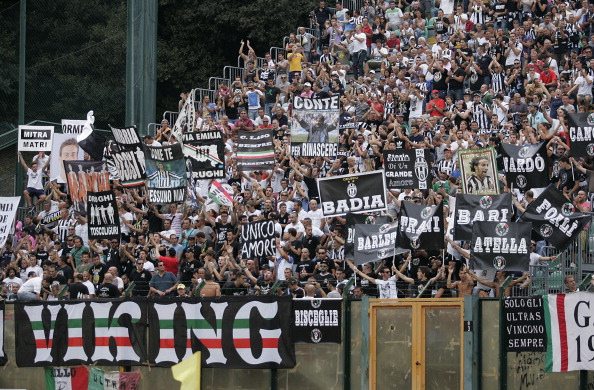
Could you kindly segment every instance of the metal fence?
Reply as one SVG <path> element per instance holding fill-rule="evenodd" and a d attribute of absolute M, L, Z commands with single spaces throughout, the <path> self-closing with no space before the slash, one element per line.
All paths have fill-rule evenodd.
<path fill-rule="evenodd" d="M 229 66 L 225 66 L 223 70 L 223 78 L 230 80 L 232 82 L 234 81 L 236 77 L 243 79 L 244 69 L 245 68 Z"/>
<path fill-rule="evenodd" d="M 200 102 L 203 100 L 204 96 L 208 96 L 209 97 L 211 102 L 215 102 L 215 97 L 216 91 L 214 90 L 200 88 L 196 88 L 193 90 L 194 96 L 194 101 L 196 102 Z"/>
<path fill-rule="evenodd" d="M 218 90 L 218 89 L 221 84 L 225 84 L 230 87 L 230 80 L 223 77 L 210 77 L 209 80 L 208 85 L 208 89 L 213 90 Z"/>
<path fill-rule="evenodd" d="M 286 59 L 287 55 L 287 51 L 284 48 L 278 47 L 271 47 L 270 50 L 271 58 L 275 61 L 277 61 L 278 57 L 279 54 L 283 54 Z"/>
<path fill-rule="evenodd" d="M 176 122 L 178 115 L 179 117 L 179 112 L 169 111 L 165 111 L 163 114 L 163 119 L 165 119 L 169 122 L 170 126 L 174 126 L 172 125 Z"/>

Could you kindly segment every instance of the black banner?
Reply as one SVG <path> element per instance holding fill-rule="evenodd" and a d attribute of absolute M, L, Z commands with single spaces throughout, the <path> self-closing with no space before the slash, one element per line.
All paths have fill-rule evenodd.
<path fill-rule="evenodd" d="M 527 271 L 529 266 L 530 257 L 529 252 L 530 238 L 532 226 L 530 223 L 512 222 L 508 223 L 504 222 L 475 222 L 473 225 L 473 234 L 471 248 L 471 253 L 477 264 L 477 269 L 494 269 L 497 271 Z"/>
<path fill-rule="evenodd" d="M 384 151 L 384 166 L 386 177 L 386 184 L 388 189 L 418 189 L 425 190 L 431 187 L 431 172 L 430 168 L 432 163 L 429 149 L 421 149 L 407 150 L 401 149 L 395 150 Z"/>
<path fill-rule="evenodd" d="M 472 239 L 472 226 L 475 221 L 504 222 L 509 222 L 512 215 L 512 198 L 510 193 L 506 193 L 499 195 L 474 195 L 456 194 L 455 213 L 453 239 L 466 241 Z"/>
<path fill-rule="evenodd" d="M 136 131 L 135 127 L 119 128 L 111 128 L 116 144 L 108 143 L 108 152 L 106 157 L 113 162 L 113 166 L 117 172 L 117 177 L 123 187 L 133 187 L 143 185 L 146 177 L 146 172 L 145 157 L 140 139 Z"/>
<path fill-rule="evenodd" d="M 240 255 L 242 259 L 254 259 L 269 256 L 275 256 L 276 251 L 275 238 L 275 222 L 271 220 L 263 221 L 245 224 L 241 226 L 240 246 Z"/>
<path fill-rule="evenodd" d="M 397 223 L 388 223 L 384 224 L 355 224 L 354 259 L 356 264 L 361 265 L 368 262 L 374 262 L 404 252 L 396 247 L 398 232 L 398 227 Z"/>
<path fill-rule="evenodd" d="M 294 322 L 292 332 L 294 342 L 315 343 L 341 343 L 341 329 L 342 299 L 294 299 L 293 304 Z"/>
<path fill-rule="evenodd" d="M 131 147 L 134 146 L 141 146 L 141 140 L 136 130 L 136 126 L 132 126 L 123 128 L 115 128 L 110 126 L 113 136 L 115 140 L 119 145 Z"/>
<path fill-rule="evenodd" d="M 4 348 L 4 331 L 5 307 L 5 303 L 2 299 L 2 301 L 0 301 L 0 366 L 2 366 L 6 364 L 7 363 L 7 359 Z"/>
<path fill-rule="evenodd" d="M 291 297 L 270 297 L 221 297 L 214 301 L 191 298 L 167 299 L 156 301 L 136 299 L 124 301 L 90 301 L 16 302 L 15 310 L 16 364 L 20 367 L 89 364 L 106 365 L 143 365 L 147 363 L 167 368 L 201 350 L 203 367 L 246 368 L 290 368 L 295 366 L 295 353 L 291 333 Z"/>
<path fill-rule="evenodd" d="M 594 156 L 594 113 L 569 113 L 569 135 L 571 147 L 571 152 L 574 157 L 590 157 Z"/>
<path fill-rule="evenodd" d="M 546 187 L 550 182 L 548 175 L 549 171 L 549 159 L 547 155 L 546 142 L 535 144 L 518 146 L 506 143 L 502 143 L 502 155 L 505 173 L 508 186 L 517 188 L 523 192 L 532 188 Z"/>
<path fill-rule="evenodd" d="M 87 214 L 88 233 L 89 239 L 103 239 L 120 238 L 120 223 L 118 209 L 115 197 L 113 191 L 105 191 L 101 192 L 89 192 L 87 195 Z"/>
<path fill-rule="evenodd" d="M 503 300 L 503 307 L 504 319 L 503 324 L 505 331 L 505 347 L 507 352 L 545 352 L 547 349 L 547 337 L 543 304 L 543 297 L 535 296 L 536 297 L 507 298 Z"/>
<path fill-rule="evenodd" d="M 370 214 L 363 214 L 347 213 L 345 217 L 346 221 L 347 235 L 344 246 L 344 255 L 346 259 L 354 259 L 355 227 L 356 224 L 382 224 L 391 223 L 392 221 L 391 217 L 385 216 L 378 216 Z"/>
<path fill-rule="evenodd" d="M 183 133 L 183 137 L 184 141 L 183 150 L 184 155 L 189 158 L 188 169 L 191 174 L 192 179 L 198 180 L 200 179 L 225 178 L 225 145 L 222 132 L 218 131 L 204 131 L 202 132 L 195 132 Z"/>
<path fill-rule="evenodd" d="M 157 147 L 145 146 L 145 154 L 147 181 L 147 187 L 148 201 L 152 203 L 161 204 L 166 204 L 176 202 L 183 202 L 186 194 L 186 179 L 185 162 L 181 144 L 177 143 L 172 145 Z"/>
<path fill-rule="evenodd" d="M 273 169 L 275 162 L 275 153 L 273 139 L 273 132 L 269 130 L 249 132 L 245 131 L 238 131 L 237 156 L 237 168 L 241 171 L 268 170 Z"/>
<path fill-rule="evenodd" d="M 338 143 L 318 143 L 302 142 L 304 143 L 296 142 L 291 142 L 291 155 L 294 157 L 329 157 L 336 158 L 338 151 Z"/>
<path fill-rule="evenodd" d="M 55 227 L 56 223 L 61 219 L 61 212 L 62 211 L 58 210 L 53 212 L 48 213 L 42 217 L 40 224 L 44 227 L 50 229 L 54 227 Z"/>
<path fill-rule="evenodd" d="M 541 194 L 538 198 L 531 202 L 526 208 L 525 213 L 521 216 L 521 220 L 532 223 L 533 230 L 540 236 L 560 251 L 565 250 L 568 246 L 591 220 L 591 215 L 577 211 L 571 201 L 564 197 L 562 193 L 553 185 L 549 185 Z"/>
<path fill-rule="evenodd" d="M 87 208 L 87 192 L 97 192 L 108 191 L 111 189 L 109 175 L 105 162 L 77 160 L 63 161 L 66 174 L 69 195 L 75 211 L 85 215 Z"/>
<path fill-rule="evenodd" d="M 397 244 L 400 248 L 415 250 L 420 248 L 430 250 L 444 248 L 444 238 L 443 205 L 435 206 L 427 206 L 421 205 L 408 201 L 403 201 L 398 216 L 399 223 Z"/>
<path fill-rule="evenodd" d="M 344 215 L 350 212 L 366 212 L 385 211 L 387 206 L 384 170 L 330 177 L 317 179 L 318 189 L 323 213 L 325 217 Z"/>

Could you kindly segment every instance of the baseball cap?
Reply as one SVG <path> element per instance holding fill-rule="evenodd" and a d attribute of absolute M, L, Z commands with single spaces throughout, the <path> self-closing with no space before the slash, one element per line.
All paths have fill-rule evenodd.
<path fill-rule="evenodd" d="M 186 287 L 183 283 L 179 283 L 177 286 L 177 289 L 183 289 L 181 288 L 185 289 Z"/>
<path fill-rule="evenodd" d="M 307 86 L 311 87 L 311 83 L 310 82 L 306 82 L 305 84 L 304 82 L 304 86 Z"/>
<path fill-rule="evenodd" d="M 431 91 L 433 92 L 431 93 L 439 93 L 439 91 L 435 89 Z"/>

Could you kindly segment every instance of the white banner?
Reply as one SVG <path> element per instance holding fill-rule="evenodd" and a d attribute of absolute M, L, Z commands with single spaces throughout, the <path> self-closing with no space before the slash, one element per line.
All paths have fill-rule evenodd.
<path fill-rule="evenodd" d="M 0 248 L 4 247 L 6 242 L 7 238 L 11 231 L 20 200 L 20 196 L 18 197 L 0 197 Z"/>
<path fill-rule="evenodd" d="M 84 128 L 88 121 L 89 120 L 79 120 L 63 119 L 61 120 L 62 128 L 62 133 L 65 134 L 73 134 L 77 135 L 82 133 Z"/>
<path fill-rule="evenodd" d="M 58 134 L 54 134 L 54 140 L 50 157 L 50 179 L 55 180 L 59 183 L 66 183 L 66 178 L 63 161 L 80 160 L 84 160 L 84 151 L 79 146 L 77 142 L 76 135 L 72 134 Z"/>
<path fill-rule="evenodd" d="M 50 151 L 52 150 L 52 142 L 54 130 L 54 126 L 38 126 L 20 125 L 18 131 L 18 151 L 24 152 Z"/>

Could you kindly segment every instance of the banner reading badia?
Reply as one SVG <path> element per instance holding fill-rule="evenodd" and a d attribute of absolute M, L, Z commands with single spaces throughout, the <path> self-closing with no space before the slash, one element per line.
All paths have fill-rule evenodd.
<path fill-rule="evenodd" d="M 238 138 L 236 159 L 238 171 L 270 170 L 273 169 L 275 162 L 275 152 L 273 140 L 273 132 L 269 130 L 263 130 L 254 132 L 238 131 Z"/>
<path fill-rule="evenodd" d="M 406 150 L 396 150 L 384 151 L 384 167 L 386 174 L 386 183 L 388 189 L 418 189 L 425 190 L 431 187 L 431 166 L 432 162 L 430 153 L 428 149 L 424 149 Z"/>
<path fill-rule="evenodd" d="M 324 216 L 328 217 L 344 215 L 350 212 L 369 212 L 384 211 L 387 207 L 385 177 L 384 170 L 355 174 L 343 175 L 317 179 L 318 191 Z"/>
<path fill-rule="evenodd" d="M 120 233 L 120 222 L 117 204 L 114 194 L 112 190 L 100 192 L 87 192 L 87 208 L 86 213 L 87 219 L 88 233 L 89 239 L 108 239 L 115 238 L 119 239 Z"/>
<path fill-rule="evenodd" d="M 6 243 L 8 236 L 10 233 L 14 223 L 16 214 L 20 200 L 20 196 L 18 197 L 0 197 L 0 248 L 3 248 Z"/>
<path fill-rule="evenodd" d="M 276 252 L 275 237 L 276 239 L 275 222 L 271 220 L 263 221 L 249 223 L 241 225 L 240 232 L 240 255 L 242 259 L 257 259 L 270 256 L 275 256 Z"/>
<path fill-rule="evenodd" d="M 142 144 L 135 127 L 115 128 L 110 126 L 116 143 L 108 142 L 106 148 L 106 158 L 115 170 L 115 176 L 112 178 L 119 180 L 121 185 L 125 187 L 135 187 L 143 185 L 146 177 L 145 155 L 142 148 Z"/>
<path fill-rule="evenodd" d="M 314 343 L 340 343 L 341 341 L 342 300 L 340 299 L 324 298 L 326 299 L 293 299 L 294 323 L 292 329 L 292 334 L 295 342 Z"/>
<path fill-rule="evenodd" d="M 52 143 L 54 130 L 54 126 L 39 126 L 21 125 L 18 129 L 18 151 L 22 152 L 37 151 L 52 151 Z"/>
<path fill-rule="evenodd" d="M 75 211 L 86 215 L 87 205 L 87 192 L 96 192 L 109 191 L 111 188 L 106 164 L 103 162 L 78 160 L 72 161 L 64 161 L 68 187 L 68 192 Z"/>
<path fill-rule="evenodd" d="M 497 271 L 527 271 L 529 266 L 530 257 L 529 252 L 530 236 L 532 228 L 531 223 L 513 222 L 475 222 L 473 225 L 473 232 L 471 248 L 471 253 L 477 264 L 477 269 L 494 269 Z"/>
<path fill-rule="evenodd" d="M 532 227 L 534 231 L 558 250 L 563 251 L 579 234 L 583 229 L 591 220 L 591 215 L 586 213 L 577 212 L 572 202 L 563 195 L 555 186 L 551 184 L 541 193 L 539 197 L 530 203 L 526 208 L 525 213 L 521 216 L 521 220 L 532 223 Z"/>
<path fill-rule="evenodd" d="M 463 193 L 467 194 L 484 195 L 495 195 L 499 194 L 498 178 L 497 173 L 497 167 L 495 157 L 495 150 L 492 148 L 484 148 L 480 149 L 467 149 L 458 151 L 459 164 L 461 175 Z"/>
<path fill-rule="evenodd" d="M 444 227 L 443 204 L 436 206 L 426 206 L 407 201 L 403 201 L 398 216 L 398 235 L 397 244 L 400 248 L 413 250 L 420 249 L 444 249 Z"/>
<path fill-rule="evenodd" d="M 292 142 L 322 143 L 336 143 L 338 140 L 339 118 L 339 96 L 334 96 L 326 98 L 306 98 L 295 96 L 293 102 L 291 124 L 291 138 Z"/>
<path fill-rule="evenodd" d="M 355 224 L 354 259 L 357 265 L 361 265 L 368 262 L 374 262 L 388 257 L 392 257 L 399 253 L 405 252 L 396 247 L 398 232 L 398 227 L 397 223 L 387 223 L 383 224 Z"/>
<path fill-rule="evenodd" d="M 195 180 L 204 179 L 225 178 L 225 146 L 222 132 L 218 131 L 204 131 L 202 132 L 188 132 L 183 134 L 183 152 L 188 161 L 188 171 L 191 172 L 191 178 Z"/>
<path fill-rule="evenodd" d="M 176 202 L 183 202 L 186 194 L 186 167 L 181 144 L 177 143 L 172 145 L 157 147 L 145 146 L 145 156 L 147 179 L 148 202 L 159 204 L 164 204 Z"/>
<path fill-rule="evenodd" d="M 540 142 L 542 143 L 518 146 L 506 143 L 502 143 L 503 160 L 508 186 L 517 188 L 522 192 L 532 188 L 546 187 L 550 182 L 548 174 L 549 172 L 549 159 L 547 155 L 546 142 Z"/>
<path fill-rule="evenodd" d="M 571 145 L 571 152 L 574 157 L 594 157 L 594 113 L 569 113 L 569 134 Z"/>
<path fill-rule="evenodd" d="M 472 240 L 472 227 L 474 222 L 480 222 L 484 221 L 495 222 L 509 222 L 512 214 L 512 198 L 510 193 L 506 193 L 499 195 L 473 195 L 457 194 L 455 200 L 455 207 L 449 208 L 454 210 L 454 221 L 453 240 Z"/>

